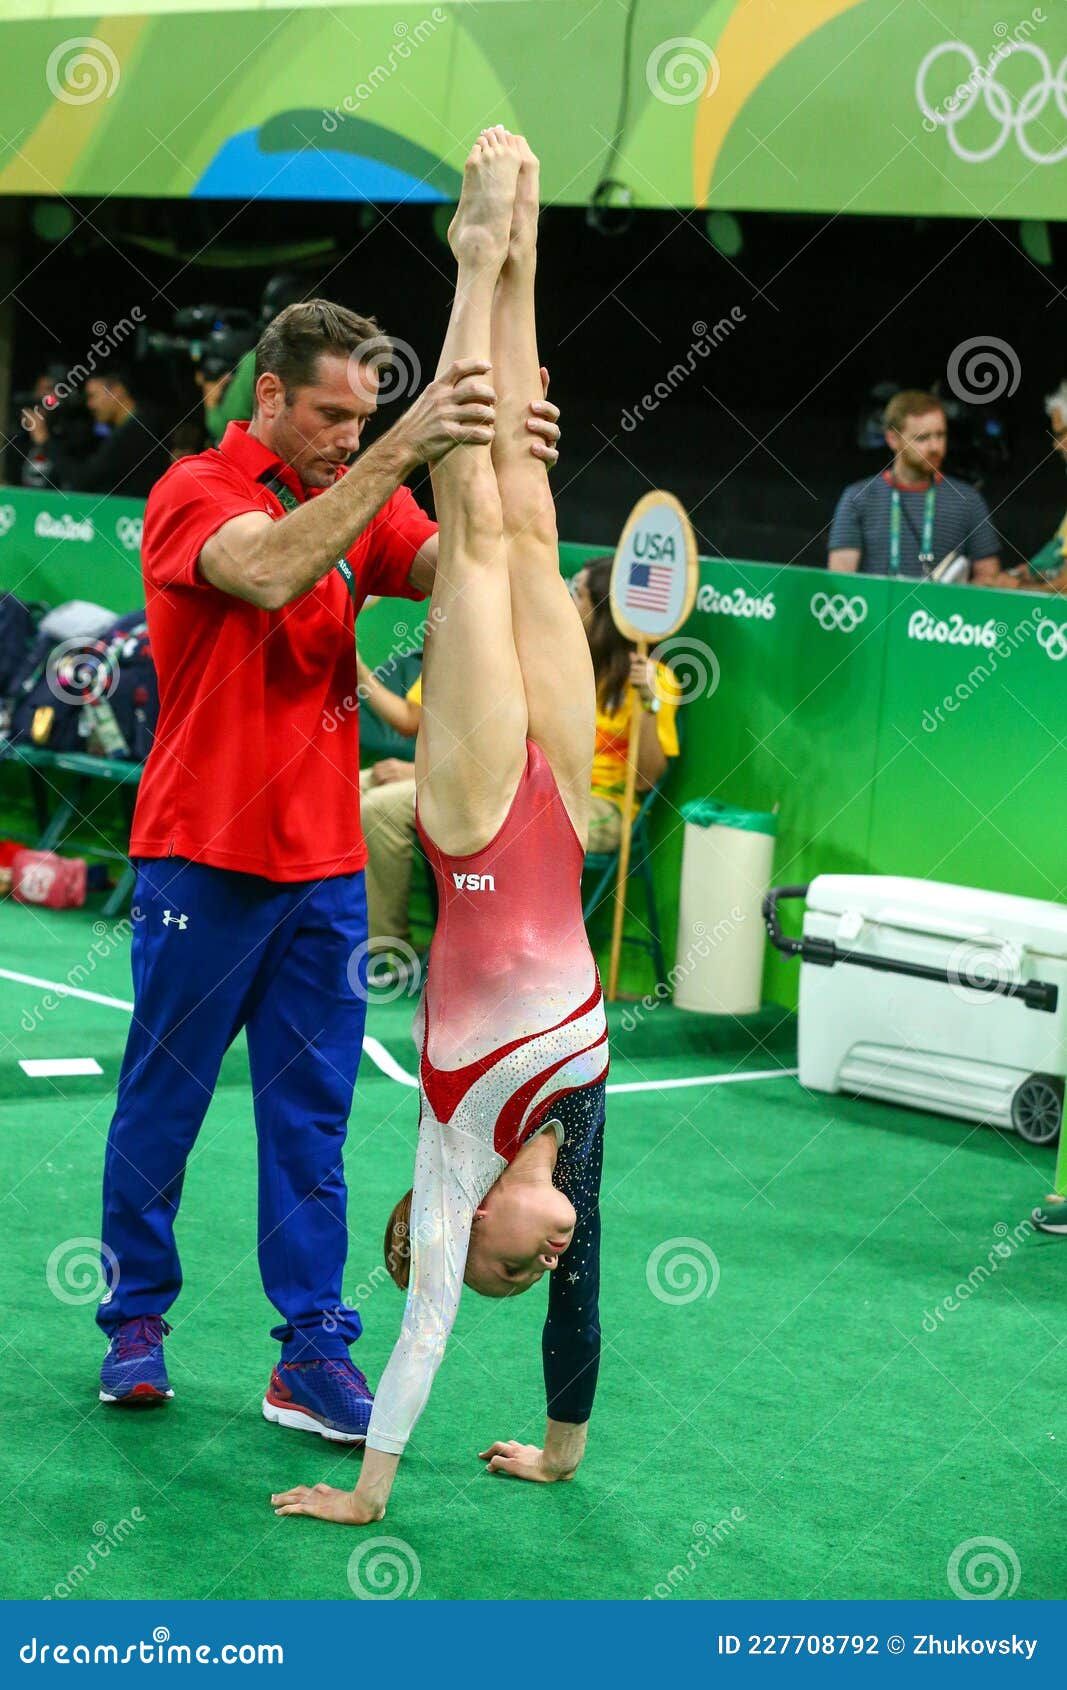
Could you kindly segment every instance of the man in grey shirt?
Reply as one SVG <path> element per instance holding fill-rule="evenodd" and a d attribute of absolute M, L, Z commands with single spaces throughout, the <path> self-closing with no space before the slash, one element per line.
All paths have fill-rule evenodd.
<path fill-rule="evenodd" d="M 953 552 L 970 561 L 969 579 L 978 584 L 1016 586 L 1015 578 L 1001 574 L 997 540 L 984 499 L 972 485 L 941 473 L 947 442 L 946 417 L 939 398 L 926 392 L 907 390 L 895 395 L 883 414 L 887 443 L 894 454 L 891 468 L 846 487 L 835 510 L 829 537 L 829 567 L 831 571 L 926 577 Z"/>

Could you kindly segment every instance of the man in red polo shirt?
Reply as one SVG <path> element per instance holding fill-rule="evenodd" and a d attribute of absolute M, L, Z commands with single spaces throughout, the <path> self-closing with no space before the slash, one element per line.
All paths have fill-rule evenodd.
<path fill-rule="evenodd" d="M 421 598 L 433 584 L 437 528 L 402 484 L 411 472 L 462 445 L 492 440 L 494 396 L 485 363 L 455 364 L 365 453 L 358 450 L 391 346 L 375 322 L 319 299 L 280 312 L 264 332 L 256 356 L 256 407 L 251 423 L 230 423 L 218 448 L 178 462 L 156 483 L 146 506 L 142 552 L 148 616 L 162 699 L 157 733 L 139 790 L 129 853 L 138 866 L 132 963 L 136 999 L 104 1165 L 103 1261 L 108 1287 L 96 1318 L 110 1340 L 100 1379 L 103 1402 L 162 1401 L 172 1396 L 163 1355 L 164 1317 L 182 1287 L 173 1227 L 186 1168 L 227 1048 L 243 1026 L 249 1050 L 259 1154 L 259 1262 L 265 1290 L 282 1320 L 271 1332 L 283 1347 L 263 1409 L 269 1418 L 346 1442 L 363 1441 L 372 1395 L 347 1353 L 362 1324 L 341 1296 L 348 1237 L 342 1152 L 361 1049 L 366 1005 L 366 850 L 359 826 L 359 761 L 354 618 L 369 594 Z M 546 401 L 530 410 L 531 452 L 554 462 L 558 412 Z"/>

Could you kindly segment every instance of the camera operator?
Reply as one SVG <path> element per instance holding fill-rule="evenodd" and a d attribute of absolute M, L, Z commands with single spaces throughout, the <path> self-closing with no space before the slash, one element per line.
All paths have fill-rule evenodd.
<path fill-rule="evenodd" d="M 93 449 L 92 421 L 85 407 L 82 394 L 64 389 L 69 374 L 63 366 L 49 366 L 36 380 L 31 390 L 14 396 L 15 411 L 22 425 L 20 429 L 13 432 L 9 443 L 17 455 L 19 466 L 9 465 L 9 478 L 30 489 L 46 489 L 52 486 L 53 442 L 61 446 L 69 456 L 83 460 Z M 30 426 L 31 418 L 45 416 L 49 425 L 47 442 L 34 442 Z"/>
<path fill-rule="evenodd" d="M 48 484 L 57 489 L 145 497 L 169 463 L 162 424 L 152 408 L 141 401 L 130 385 L 136 381 L 129 367 L 112 358 L 105 373 L 91 375 L 85 385 L 86 405 L 103 437 L 87 457 L 75 455 L 38 408 L 27 413 L 28 435 L 34 446 L 45 449 L 49 458 Z"/>
<path fill-rule="evenodd" d="M 217 445 L 230 421 L 245 421 L 251 418 L 255 405 L 255 344 L 235 360 L 225 372 L 211 369 L 206 353 L 195 376 L 203 394 L 205 425 L 210 442 Z M 260 309 L 260 332 L 288 305 L 304 302 L 309 288 L 296 273 L 282 272 L 271 278 L 263 292 Z"/>

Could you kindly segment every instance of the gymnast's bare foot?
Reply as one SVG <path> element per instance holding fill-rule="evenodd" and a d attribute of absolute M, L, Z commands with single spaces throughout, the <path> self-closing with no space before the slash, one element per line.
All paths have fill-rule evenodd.
<path fill-rule="evenodd" d="M 507 255 L 515 194 L 521 159 L 518 139 L 499 125 L 483 132 L 474 145 L 466 162 L 460 200 L 448 232 L 449 244 L 460 267 L 499 271 Z"/>
<path fill-rule="evenodd" d="M 507 265 L 509 269 L 535 259 L 539 208 L 539 161 L 523 136 L 516 138 L 520 152 L 520 166 L 512 212 Z"/>

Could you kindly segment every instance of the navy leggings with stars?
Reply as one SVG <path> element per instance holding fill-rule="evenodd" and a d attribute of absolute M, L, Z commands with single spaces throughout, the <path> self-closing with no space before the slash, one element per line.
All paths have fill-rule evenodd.
<path fill-rule="evenodd" d="M 600 1354 L 599 1287 L 600 1216 L 599 1204 L 606 1102 L 605 1083 L 568 1094 L 551 1113 L 562 1123 L 566 1137 L 558 1153 L 553 1182 L 568 1198 L 576 1210 L 577 1222 L 572 1241 L 550 1278 L 548 1311 L 542 1342 L 548 1416 L 566 1423 L 583 1423 L 589 1419 L 596 1390 Z"/>

